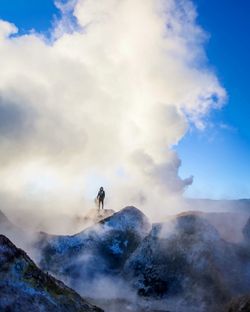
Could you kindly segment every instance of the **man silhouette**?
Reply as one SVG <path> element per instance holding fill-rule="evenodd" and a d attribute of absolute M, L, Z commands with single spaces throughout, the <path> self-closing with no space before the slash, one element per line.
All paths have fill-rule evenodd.
<path fill-rule="evenodd" d="M 102 209 L 104 209 L 104 204 L 105 192 L 103 188 L 104 187 L 100 187 L 100 189 L 98 193 L 97 198 L 99 210 L 100 210 L 101 205 L 102 205 Z"/>

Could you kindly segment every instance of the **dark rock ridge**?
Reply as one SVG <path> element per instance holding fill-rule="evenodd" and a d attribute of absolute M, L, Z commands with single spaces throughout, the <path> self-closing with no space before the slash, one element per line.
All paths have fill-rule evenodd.
<path fill-rule="evenodd" d="M 216 229 L 200 216 L 193 214 L 188 214 L 177 217 L 175 221 L 163 224 L 158 224 L 154 225 L 151 232 L 142 242 L 135 252 L 130 256 L 125 265 L 123 271 L 124 277 L 141 296 L 152 298 L 175 298 L 183 303 L 183 307 L 180 303 L 180 311 L 189 311 L 186 306 L 192 306 L 191 311 L 196 311 L 193 306 L 199 307 L 197 311 L 203 311 L 202 306 L 204 307 L 204 311 L 224 311 L 223 307 L 233 296 L 250 290 L 249 274 L 250 264 L 250 259 L 249 252 L 244 249 L 244 247 L 229 243 L 221 239 Z M 169 310 L 174 309 L 169 302 Z"/>
<path fill-rule="evenodd" d="M 250 252 L 248 246 L 228 242 L 222 239 L 216 229 L 201 215 L 193 213 L 185 213 L 167 222 L 151 225 L 143 213 L 133 207 L 127 207 L 77 235 L 69 236 L 50 237 L 43 240 L 42 257 L 41 265 L 45 270 L 50 270 L 56 275 L 69 283 L 74 289 L 81 291 L 81 280 L 88 281 L 89 285 L 103 276 L 113 278 L 118 277 L 123 279 L 140 298 L 147 298 L 151 300 L 167 300 L 167 307 L 170 311 L 187 311 L 208 312 L 223 311 L 226 304 L 235 296 L 250 291 Z M 176 301 L 179 301 L 179 308 L 176 310 Z"/>
<path fill-rule="evenodd" d="M 250 292 L 250 221 L 246 222 L 244 230 L 244 241 L 235 243 L 226 241 L 211 223 L 204 213 L 187 212 L 176 216 L 165 222 L 151 225 L 145 215 L 134 207 L 127 207 L 120 211 L 75 235 L 60 236 L 41 233 L 35 247 L 41 252 L 40 263 L 41 268 L 52 273 L 71 287 L 86 297 L 86 287 L 88 296 L 94 300 L 99 297 L 102 308 L 115 307 L 111 312 L 124 311 L 137 312 L 141 311 L 202 312 L 227 312 L 228 303 L 234 298 Z M 105 297 L 106 291 L 111 287 L 117 288 L 120 297 L 114 299 Z M 101 284 L 101 298 L 96 295 Z M 223 225 L 223 218 L 217 223 Z M 99 284 L 95 282 L 106 282 Z"/>
<path fill-rule="evenodd" d="M 69 285 L 78 290 L 82 280 L 90 282 L 104 275 L 113 276 L 120 273 L 126 261 L 133 252 L 140 244 L 145 236 L 150 232 L 151 226 L 145 215 L 140 211 L 133 207 L 127 207 L 120 211 L 78 234 L 71 236 L 44 236 L 39 243 L 42 248 L 42 255 L 40 264 L 43 269 L 50 271 L 69 283 Z"/>
<path fill-rule="evenodd" d="M 3 235 L 0 235 L 0 311 L 22 312 L 33 311 L 41 311 L 52 312 L 56 311 L 61 312 L 101 312 L 102 310 L 88 303 L 84 300 L 75 292 L 56 279 L 40 270 L 31 259 L 27 256 L 25 252 L 15 246 L 8 238 Z"/>

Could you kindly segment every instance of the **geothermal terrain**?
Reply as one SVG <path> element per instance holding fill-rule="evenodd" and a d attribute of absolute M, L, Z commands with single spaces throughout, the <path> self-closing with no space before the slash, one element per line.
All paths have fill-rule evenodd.
<path fill-rule="evenodd" d="M 250 311 L 250 221 L 247 207 L 249 203 L 244 202 L 243 208 L 238 211 L 220 212 L 214 213 L 191 211 L 169 217 L 159 223 L 153 223 L 136 207 L 127 207 L 118 212 L 106 211 L 100 217 L 93 212 L 87 220 L 89 226 L 75 235 L 54 235 L 42 232 L 31 233 L 17 227 L 1 212 L 0 217 L 0 311 L 69 311 L 99 311 L 116 312 L 120 311 L 147 312 L 238 312 Z"/>

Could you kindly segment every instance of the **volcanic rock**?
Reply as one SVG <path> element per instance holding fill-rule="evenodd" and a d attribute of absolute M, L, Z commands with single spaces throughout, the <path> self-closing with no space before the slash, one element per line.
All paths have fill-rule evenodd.
<path fill-rule="evenodd" d="M 57 280 L 48 274 L 40 270 L 31 259 L 27 256 L 25 252 L 15 246 L 7 237 L 0 235 L 0 311 L 22 312 L 33 311 L 41 311 L 52 312 L 56 311 L 61 312 L 101 312 L 102 310 L 88 303 L 84 300 L 76 293 L 71 289 L 67 287 L 61 282 Z"/>

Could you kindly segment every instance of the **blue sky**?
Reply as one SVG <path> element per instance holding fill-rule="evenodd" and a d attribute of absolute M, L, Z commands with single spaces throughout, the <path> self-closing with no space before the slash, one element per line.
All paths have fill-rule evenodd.
<path fill-rule="evenodd" d="M 243 198 L 250 197 L 250 182 L 249 178 L 250 166 L 250 93 L 249 88 L 250 64 L 249 60 L 250 50 L 249 32 L 250 28 L 250 2 L 245 0 L 208 0 L 194 0 L 198 13 L 198 22 L 210 37 L 206 45 L 206 49 L 209 62 L 227 91 L 229 98 L 227 105 L 220 111 L 212 112 L 208 119 L 209 125 L 203 132 L 192 128 L 176 148 L 182 161 L 182 166 L 179 173 L 183 177 L 194 175 L 194 184 L 186 191 L 187 196 L 196 197 L 219 198 Z M 0 18 L 15 23 L 22 34 L 32 29 L 42 32 L 47 32 L 55 19 L 60 15 L 52 0 L 0 0 Z"/>
<path fill-rule="evenodd" d="M 250 182 L 249 178 L 250 166 L 250 93 L 249 87 L 250 75 L 250 42 L 249 38 L 250 24 L 250 2 L 242 0 L 238 1 L 230 0 L 195 0 L 198 12 L 198 22 L 210 35 L 206 48 L 208 58 L 228 94 L 228 103 L 222 110 L 211 113 L 210 122 L 214 125 L 209 127 L 203 132 L 192 129 L 179 145 L 177 149 L 183 162 L 180 173 L 183 177 L 190 173 L 194 174 L 194 184 L 187 192 L 188 196 L 217 198 L 241 198 L 250 197 Z"/>
<path fill-rule="evenodd" d="M 32 29 L 34 29 L 42 32 L 46 32 L 52 25 L 54 19 L 60 15 L 52 0 L 0 0 L 0 18 L 6 20 L 15 24 L 19 29 L 20 33 L 24 33 Z"/>

